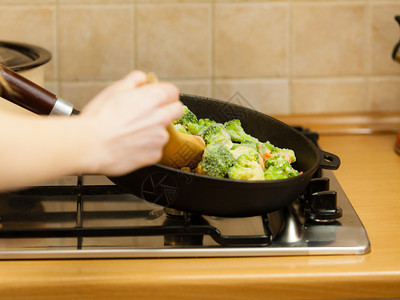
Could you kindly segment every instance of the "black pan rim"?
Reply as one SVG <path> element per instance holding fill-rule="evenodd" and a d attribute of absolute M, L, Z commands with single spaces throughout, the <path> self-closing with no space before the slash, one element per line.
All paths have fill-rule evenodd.
<path fill-rule="evenodd" d="M 316 160 L 313 166 L 307 170 L 304 171 L 300 174 L 298 176 L 285 179 L 265 180 L 238 180 L 226 178 L 221 178 L 183 171 L 182 170 L 158 164 L 152 165 L 165 170 L 166 170 L 175 172 L 179 174 L 187 176 L 191 176 L 204 179 L 211 179 L 217 182 L 228 182 L 240 184 L 252 184 L 254 185 L 277 184 L 278 182 L 284 184 L 293 181 L 294 179 L 301 180 L 302 178 L 306 179 L 310 177 L 310 173 L 314 173 L 320 165 L 320 158 L 321 160 L 320 150 L 303 134 L 291 126 L 283 122 L 278 119 L 271 116 L 265 114 L 261 112 L 250 108 L 246 108 L 261 115 L 277 122 L 282 126 L 287 128 L 296 134 L 301 136 L 304 140 L 313 150 L 316 155 Z M 226 104 L 226 101 L 221 100 L 209 97 L 201 96 L 190 94 L 181 93 L 180 95 L 184 97 L 192 98 L 197 99 L 202 99 L 206 101 L 213 101 L 222 104 Z M 243 106 L 233 103 L 228 103 L 231 105 L 242 108 Z"/>

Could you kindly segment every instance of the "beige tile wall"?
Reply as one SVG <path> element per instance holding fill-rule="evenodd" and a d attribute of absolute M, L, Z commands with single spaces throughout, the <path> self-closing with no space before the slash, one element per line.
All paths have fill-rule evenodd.
<path fill-rule="evenodd" d="M 388 111 L 400 111 L 400 65 L 391 60 L 392 49 L 400 38 L 400 28 L 394 20 L 396 14 L 400 15 L 400 1 L 370 0 L 321 0 L 317 1 L 289 0 L 113 0 L 0 0 L 0 40 L 13 40 L 41 45 L 52 52 L 53 58 L 46 68 L 46 87 L 73 103 L 79 108 L 105 86 L 135 68 L 157 73 L 160 78 L 177 84 L 182 92 L 214 97 L 227 100 L 238 98 L 254 108 L 268 114 Z"/>

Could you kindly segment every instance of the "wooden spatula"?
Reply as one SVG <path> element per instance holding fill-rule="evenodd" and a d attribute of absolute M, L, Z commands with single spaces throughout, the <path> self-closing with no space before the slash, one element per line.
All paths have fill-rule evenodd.
<path fill-rule="evenodd" d="M 169 140 L 163 150 L 163 154 L 160 163 L 167 166 L 177 168 L 188 167 L 192 168 L 196 168 L 201 159 L 205 148 L 205 144 L 202 138 L 194 136 L 180 132 L 176 129 L 172 123 L 168 125 L 167 129 L 170 136 Z M 152 73 L 147 74 L 147 82 L 150 83 L 158 81 L 157 77 Z"/>
<path fill-rule="evenodd" d="M 194 136 L 177 131 L 173 124 L 169 124 L 167 128 L 170 136 L 169 140 L 163 150 L 163 154 L 160 163 L 164 165 L 176 168 L 180 168 L 185 167 L 195 168 L 201 160 L 205 148 L 205 144 L 203 140 L 199 137 Z"/>

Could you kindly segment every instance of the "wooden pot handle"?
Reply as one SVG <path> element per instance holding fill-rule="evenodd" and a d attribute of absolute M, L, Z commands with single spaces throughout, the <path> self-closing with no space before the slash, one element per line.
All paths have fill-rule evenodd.
<path fill-rule="evenodd" d="M 0 65 L 1 84 L 0 91 L 0 96 L 11 102 L 40 115 L 48 115 L 52 114 L 61 115 L 70 115 L 74 112 L 73 105 L 63 100 L 52 93 L 1 64 Z"/>

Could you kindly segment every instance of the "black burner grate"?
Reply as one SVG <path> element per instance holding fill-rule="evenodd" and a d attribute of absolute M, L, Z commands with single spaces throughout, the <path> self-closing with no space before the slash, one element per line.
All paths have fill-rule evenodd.
<path fill-rule="evenodd" d="M 81 250 L 83 238 L 94 237 L 163 236 L 166 245 L 173 246 L 188 246 L 201 245 L 203 236 L 209 236 L 218 244 L 224 246 L 268 246 L 271 242 L 271 233 L 268 227 L 268 216 L 260 216 L 265 230 L 265 235 L 223 235 L 218 228 L 211 225 L 200 215 L 184 213 L 180 216 L 171 216 L 166 213 L 163 225 L 137 226 L 118 226 L 84 227 L 85 220 L 102 219 L 131 219 L 147 217 L 152 211 L 149 210 L 88 211 L 84 211 L 85 201 L 91 201 L 84 196 L 125 196 L 124 192 L 118 186 L 110 185 L 96 185 L 84 186 L 79 179 L 77 186 L 48 186 L 36 187 L 11 194 L 8 200 L 12 207 L 16 203 L 22 203 L 27 199 L 31 201 L 52 201 L 53 197 L 58 197 L 56 201 L 71 201 L 71 197 L 76 197 L 76 211 L 49 212 L 43 211 L 34 213 L 21 211 L 9 213 L 1 212 L 1 223 L 5 224 L 19 220 L 26 222 L 34 222 L 53 223 L 59 221 L 75 221 L 75 227 L 63 228 L 52 227 L 46 228 L 9 228 L 5 225 L 0 231 L 0 238 L 78 238 L 77 248 Z M 129 194 L 124 198 L 127 202 L 133 196 Z"/>

